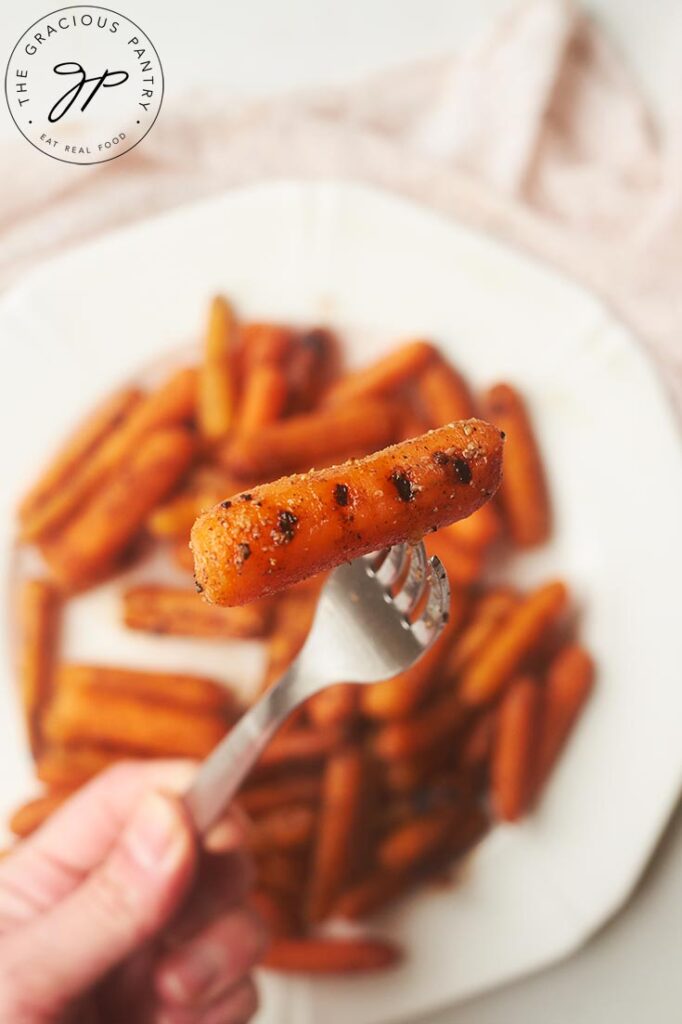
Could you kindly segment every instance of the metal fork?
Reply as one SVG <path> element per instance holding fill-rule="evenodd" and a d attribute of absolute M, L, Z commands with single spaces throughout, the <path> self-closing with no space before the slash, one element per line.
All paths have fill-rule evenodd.
<path fill-rule="evenodd" d="M 410 667 L 433 644 L 448 618 L 450 593 L 446 572 L 436 556 L 428 560 L 422 542 L 413 546 L 401 544 L 336 567 L 322 589 L 311 631 L 297 658 L 276 684 L 246 713 L 202 765 L 184 800 L 199 834 L 203 834 L 217 821 L 274 733 L 303 701 L 336 683 L 371 683 L 390 678 Z M 412 622 L 413 614 L 422 606 L 421 614 Z M 403 581 L 397 592 L 392 590 Z"/>

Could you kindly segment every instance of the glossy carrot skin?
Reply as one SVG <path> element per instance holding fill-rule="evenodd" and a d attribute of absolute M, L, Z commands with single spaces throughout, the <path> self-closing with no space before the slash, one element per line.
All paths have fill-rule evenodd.
<path fill-rule="evenodd" d="M 198 519 L 191 533 L 196 579 L 209 602 L 228 605 L 241 604 L 281 590 L 304 578 L 361 555 L 406 540 L 417 540 L 430 531 L 466 516 L 485 503 L 498 487 L 501 478 L 502 440 L 499 431 L 483 421 L 473 420 L 451 425 L 388 448 L 367 458 L 317 472 L 281 479 L 225 501 Z"/>

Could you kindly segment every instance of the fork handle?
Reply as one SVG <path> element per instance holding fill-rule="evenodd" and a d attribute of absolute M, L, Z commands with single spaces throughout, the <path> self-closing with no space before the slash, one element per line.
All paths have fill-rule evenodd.
<path fill-rule="evenodd" d="M 291 699 L 290 673 L 285 673 L 281 680 L 262 697 L 236 724 L 201 765 L 192 785 L 183 800 L 198 833 L 203 836 L 220 817 L 273 735 L 295 707 L 296 702 Z"/>

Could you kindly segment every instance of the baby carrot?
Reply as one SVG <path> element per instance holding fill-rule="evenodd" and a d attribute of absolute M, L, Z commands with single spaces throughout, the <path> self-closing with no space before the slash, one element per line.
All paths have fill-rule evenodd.
<path fill-rule="evenodd" d="M 539 450 L 527 410 L 519 393 L 508 384 L 499 384 L 489 390 L 484 397 L 484 405 L 487 415 L 506 435 L 504 480 L 499 495 L 512 539 L 520 546 L 529 546 L 541 543 L 548 538 L 550 530 L 550 512 L 547 488 Z"/>
<path fill-rule="evenodd" d="M 461 677 L 460 694 L 463 704 L 478 705 L 493 700 L 524 659 L 541 639 L 550 625 L 556 621 L 564 610 L 567 600 L 566 586 L 561 582 L 555 581 L 544 585 L 531 593 L 512 610 L 477 656 L 469 662 Z"/>
<path fill-rule="evenodd" d="M 150 433 L 141 440 L 124 468 L 119 468 L 93 496 L 68 524 L 62 533 L 44 542 L 42 552 L 55 580 L 65 589 L 76 589 L 93 583 L 113 568 L 118 558 L 140 529 L 150 511 L 187 469 L 193 454 L 193 440 L 188 431 L 179 427 L 169 427 Z"/>
<path fill-rule="evenodd" d="M 22 583 L 19 598 L 19 625 L 20 639 L 19 662 L 19 686 L 26 727 L 33 754 L 37 753 L 41 745 L 40 728 L 40 714 L 49 697 L 52 686 L 52 678 L 59 610 L 59 598 L 56 590 L 49 582 L 39 579 L 30 579 Z"/>
<path fill-rule="evenodd" d="M 491 761 L 491 797 L 495 813 L 501 820 L 512 822 L 521 818 L 528 808 L 531 792 L 533 772 L 533 758 L 537 736 L 540 691 L 534 681 L 525 675 L 514 680 L 503 697 L 498 712 Z"/>
<path fill-rule="evenodd" d="M 61 486 L 44 499 L 22 526 L 22 539 L 29 541 L 39 540 L 52 532 L 82 506 L 83 502 L 91 496 L 113 470 L 125 463 L 129 465 L 135 458 L 140 444 L 147 434 L 183 423 L 194 415 L 196 402 L 196 372 L 192 369 L 183 369 L 175 373 L 156 390 L 135 403 L 130 412 L 94 449 L 91 454 L 64 479 Z"/>
<path fill-rule="evenodd" d="M 546 781 L 592 689 L 594 680 L 594 666 L 590 655 L 579 645 L 570 645 L 560 651 L 549 666 L 543 696 L 534 785 L 535 793 L 539 792 Z"/>
<path fill-rule="evenodd" d="M 272 610 L 271 603 L 258 602 L 232 608 L 224 608 L 201 601 L 194 588 L 189 589 L 158 585 L 140 585 L 123 592 L 123 619 L 128 628 L 154 633 L 210 638 L 231 637 L 245 638 L 260 637 L 267 632 Z"/>
<path fill-rule="evenodd" d="M 337 751 L 328 758 L 324 774 L 317 832 L 313 852 L 308 901 L 308 917 L 311 922 L 319 922 L 326 916 L 332 903 L 353 870 L 354 853 L 358 846 L 356 830 L 358 826 L 363 784 L 363 756 L 360 746 L 349 746 Z"/>
<path fill-rule="evenodd" d="M 235 362 L 236 328 L 234 313 L 229 303 L 223 297 L 217 296 L 211 302 L 204 346 L 203 360 L 199 370 L 197 389 L 197 425 L 200 433 L 208 442 L 215 442 L 228 434 L 234 422 L 236 398 Z"/>
<path fill-rule="evenodd" d="M 339 409 L 319 410 L 289 418 L 277 423 L 264 426 L 255 433 L 241 434 L 231 440 L 218 451 L 218 458 L 226 470 L 242 477 L 266 479 L 302 466 L 315 467 L 333 457 L 350 451 L 367 452 L 389 443 L 395 435 L 398 419 L 398 409 L 386 401 L 367 400 Z"/>
<path fill-rule="evenodd" d="M 98 445 L 123 421 L 140 402 L 143 393 L 137 388 L 127 387 L 115 392 L 102 401 L 77 428 L 58 452 L 37 481 L 23 499 L 19 507 L 19 518 L 26 535 L 33 536 L 41 517 L 41 508 L 52 499 L 56 491 L 67 483 L 69 477 L 80 471 L 84 462 Z"/>
<path fill-rule="evenodd" d="M 495 492 L 501 476 L 502 442 L 498 430 L 481 421 L 473 420 L 451 425 L 388 448 L 359 461 L 266 484 L 224 502 L 196 520 L 192 533 L 196 580 L 209 601 L 220 604 L 241 604 L 283 589 L 300 580 L 371 551 L 385 548 L 402 540 L 416 538 L 472 513 Z"/>
<path fill-rule="evenodd" d="M 394 349 L 371 365 L 345 375 L 330 388 L 325 397 L 326 403 L 335 404 L 354 402 L 361 398 L 385 396 L 390 395 L 419 374 L 423 368 L 435 358 L 436 351 L 432 345 L 422 340 L 415 340 Z"/>
<path fill-rule="evenodd" d="M 386 969 L 396 964 L 401 959 L 401 953 L 395 945 L 381 940 L 368 938 L 340 939 L 314 937 L 297 939 L 275 939 L 262 960 L 264 966 L 274 970 L 318 974 L 343 974 Z"/>

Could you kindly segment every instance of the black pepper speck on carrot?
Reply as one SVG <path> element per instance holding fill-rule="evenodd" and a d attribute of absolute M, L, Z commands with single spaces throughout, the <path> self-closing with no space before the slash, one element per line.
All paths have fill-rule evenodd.
<path fill-rule="evenodd" d="M 282 590 L 307 577 L 363 554 L 405 540 L 418 540 L 426 533 L 472 514 L 497 490 L 501 477 L 503 444 L 498 430 L 484 421 L 470 420 L 451 424 L 338 467 L 291 476 L 254 488 L 251 500 L 232 501 L 230 508 L 221 503 L 198 518 L 191 533 L 196 578 L 209 602 L 226 605 L 242 604 Z M 345 507 L 352 492 L 355 530 L 349 532 Z"/>

